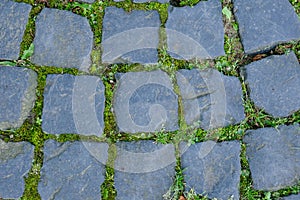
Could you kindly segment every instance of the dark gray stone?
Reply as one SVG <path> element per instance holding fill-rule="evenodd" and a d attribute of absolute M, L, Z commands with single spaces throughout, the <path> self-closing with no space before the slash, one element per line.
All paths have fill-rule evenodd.
<path fill-rule="evenodd" d="M 36 35 L 34 39 L 34 43 L 35 47 L 32 59 L 33 62 L 39 65 L 43 65 L 70 68 L 77 68 L 83 71 L 88 71 L 91 62 L 90 58 L 93 42 L 93 35 L 87 19 L 71 12 L 55 9 L 44 8 L 41 13 L 37 16 L 36 23 Z"/>
<path fill-rule="evenodd" d="M 33 108 L 36 97 L 35 91 L 37 86 L 37 76 L 35 72 L 29 69 L 18 67 L 14 67 L 0 66 L 0 94 L 1 98 L 0 105 L 0 130 L 19 128 L 23 123 L 28 116 L 32 108 Z"/>
<path fill-rule="evenodd" d="M 104 180 L 105 176 L 105 163 L 100 162 L 88 149 L 91 147 L 102 149 L 101 156 L 107 160 L 107 153 L 108 145 L 105 143 L 98 143 L 88 142 L 84 143 L 80 141 L 60 143 L 53 140 L 49 140 L 45 142 L 44 151 L 44 159 L 43 166 L 41 170 L 41 178 L 38 187 L 39 195 L 40 193 L 42 199 L 93 199 L 97 200 L 101 199 L 101 194 L 100 187 Z"/>
<path fill-rule="evenodd" d="M 119 142 L 116 144 L 117 148 L 117 157 L 115 161 L 115 177 L 114 181 L 117 194 L 116 199 L 121 200 L 133 199 L 136 200 L 142 199 L 144 200 L 163 199 L 163 195 L 168 192 L 173 183 L 175 175 L 175 164 L 176 166 L 175 149 L 172 144 L 163 145 L 161 144 L 155 144 L 154 141 L 137 141 L 135 142 Z"/>
<path fill-rule="evenodd" d="M 160 21 L 158 11 L 148 11 L 134 10 L 130 12 L 125 12 L 122 8 L 110 7 L 106 7 L 103 23 L 102 48 L 103 46 L 102 62 L 107 63 L 137 63 L 148 64 L 157 63 L 158 59 L 158 55 L 157 51 L 159 39 L 159 33 Z"/>
<path fill-rule="evenodd" d="M 211 69 L 201 70 L 194 69 L 192 70 L 180 70 L 176 73 L 177 81 L 181 94 L 182 100 L 184 107 L 184 114 L 186 122 L 189 125 L 202 128 L 206 130 L 221 127 L 227 126 L 231 124 L 236 124 L 242 121 L 245 117 L 242 99 L 242 91 L 240 81 L 235 77 L 226 76 L 215 70 Z"/>
<path fill-rule="evenodd" d="M 207 58 L 216 58 L 214 57 L 225 55 L 224 48 L 224 31 L 222 19 L 222 6 L 220 1 L 214 0 L 207 1 L 202 1 L 192 7 L 169 7 L 168 18 L 166 23 L 166 27 L 168 50 L 171 56 L 175 58 L 188 60 L 194 58 L 206 59 Z"/>
<path fill-rule="evenodd" d="M 15 2 L 8 0 L 1 0 L 0 5 L 0 59 L 9 60 L 14 60 L 18 59 L 20 50 L 20 46 L 26 26 L 31 8 L 30 4 L 20 3 Z"/>
<path fill-rule="evenodd" d="M 147 72 L 131 72 L 123 74 L 118 74 L 117 88 L 115 92 L 113 105 L 117 123 L 120 132 L 136 133 L 137 132 L 153 132 L 162 130 L 170 131 L 174 131 L 178 129 L 178 101 L 177 96 L 174 92 L 170 79 L 166 73 L 159 70 L 155 71 Z"/>
<path fill-rule="evenodd" d="M 182 142 L 180 146 L 182 152 L 181 163 L 183 169 L 184 179 L 186 183 L 186 191 L 190 191 L 192 188 L 198 194 L 205 195 L 209 198 L 216 198 L 222 200 L 232 199 L 237 200 L 239 199 L 239 185 L 241 168 L 240 161 L 240 152 L 241 150 L 239 141 L 233 141 L 218 143 L 213 142 L 215 141 L 206 141 L 208 142 L 199 143 L 189 146 Z"/>
<path fill-rule="evenodd" d="M 283 200 L 299 200 L 300 198 L 300 194 L 296 195 L 291 195 L 283 198 Z"/>
<path fill-rule="evenodd" d="M 87 135 L 94 135 L 101 136 L 103 132 L 104 126 L 103 114 L 105 101 L 104 92 L 104 86 L 101 80 L 95 76 L 75 76 L 67 74 L 62 75 L 48 75 L 44 92 L 44 103 L 42 119 L 42 127 L 43 131 L 52 134 L 75 133 Z"/>
<path fill-rule="evenodd" d="M 277 1 L 269 0 L 255 0 L 251 1 L 239 0 L 233 0 L 234 6 L 235 15 L 239 24 L 239 30 L 244 48 L 245 53 L 250 54 L 261 52 L 268 50 L 281 43 L 300 39 L 300 22 L 297 15 L 294 10 L 292 6 L 288 0 Z"/>
<path fill-rule="evenodd" d="M 251 130 L 247 131 L 243 141 L 246 143 L 246 154 L 248 159 L 253 182 L 253 187 L 258 190 L 264 190 L 273 191 L 297 184 L 300 179 L 300 151 L 299 147 L 300 141 L 300 129 L 298 123 L 297 125 L 285 126 L 280 126 L 277 128 L 263 128 L 255 130 Z"/>
<path fill-rule="evenodd" d="M 25 187 L 25 183 L 24 179 L 27 175 L 31 167 L 33 161 L 34 151 L 34 146 L 27 142 L 19 142 L 15 143 L 11 142 L 6 143 L 0 139 L 0 194 L 0 198 L 11 199 L 16 199 L 21 197 L 24 191 Z"/>
<path fill-rule="evenodd" d="M 300 66 L 298 62 L 297 58 L 293 52 L 289 54 L 277 56 L 277 55 L 268 57 L 264 59 L 250 64 L 246 66 L 246 83 L 250 91 L 250 97 L 256 106 L 262 109 L 266 112 L 276 117 L 286 117 L 290 115 L 300 109 Z"/>

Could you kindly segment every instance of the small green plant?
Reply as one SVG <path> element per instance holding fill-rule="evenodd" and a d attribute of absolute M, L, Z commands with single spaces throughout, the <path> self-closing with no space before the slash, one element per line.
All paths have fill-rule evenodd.
<path fill-rule="evenodd" d="M 24 51 L 23 55 L 21 57 L 22 60 L 25 60 L 31 57 L 34 51 L 34 45 L 32 42 L 28 49 Z"/>

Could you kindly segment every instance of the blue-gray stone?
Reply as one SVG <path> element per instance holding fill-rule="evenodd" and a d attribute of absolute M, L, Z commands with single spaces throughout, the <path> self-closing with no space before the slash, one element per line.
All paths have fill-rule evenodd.
<path fill-rule="evenodd" d="M 6 143 L 0 139 L 0 194 L 0 198 L 11 199 L 17 199 L 21 197 L 24 191 L 25 187 L 25 183 L 24 179 L 27 175 L 31 167 L 33 161 L 34 151 L 34 146 L 27 142 L 19 142 L 15 143 L 11 142 Z"/>
<path fill-rule="evenodd" d="M 158 11 L 148 11 L 134 10 L 130 12 L 125 12 L 122 8 L 110 7 L 106 7 L 103 22 L 102 49 L 103 47 L 102 60 L 103 63 L 135 63 L 150 64 L 157 63 L 158 59 L 158 55 L 157 51 L 159 40 L 159 33 L 160 21 Z"/>
<path fill-rule="evenodd" d="M 201 70 L 194 69 L 192 70 L 180 70 L 176 73 L 177 81 L 180 91 L 184 108 L 184 114 L 186 122 L 189 125 L 202 128 L 206 130 L 230 125 L 240 123 L 245 117 L 242 96 L 242 89 L 238 78 L 234 77 L 226 76 L 215 70 L 211 69 Z"/>
<path fill-rule="evenodd" d="M 90 3 L 91 4 L 95 2 L 95 0 L 78 0 L 78 2 Z"/>
<path fill-rule="evenodd" d="M 170 1 L 168 0 L 133 0 L 134 3 L 141 3 L 156 2 L 163 3 L 167 3 Z"/>
<path fill-rule="evenodd" d="M 101 199 L 101 194 L 100 187 L 104 180 L 105 174 L 105 163 L 100 162 L 88 149 L 92 146 L 95 148 L 99 148 L 103 150 L 101 153 L 103 158 L 107 159 L 107 153 L 108 145 L 104 143 L 84 142 L 78 142 L 80 141 L 60 143 L 53 140 L 49 140 L 45 142 L 44 151 L 44 158 L 40 181 L 38 185 L 38 191 L 42 199 L 93 199 L 97 200 Z"/>
<path fill-rule="evenodd" d="M 174 131 L 178 129 L 178 99 L 176 94 L 174 93 L 171 81 L 168 75 L 164 72 L 157 70 L 158 71 L 144 72 L 131 72 L 123 74 L 118 74 L 117 87 L 114 97 L 113 106 L 119 131 L 122 132 L 134 133 L 141 132 L 153 132 L 162 130 L 170 131 Z"/>
<path fill-rule="evenodd" d="M 69 68 L 76 68 L 87 72 L 91 62 L 90 58 L 93 42 L 93 35 L 87 19 L 71 12 L 55 9 L 44 8 L 41 13 L 37 16 L 36 23 L 36 34 L 34 40 L 35 49 L 31 61 L 39 65 L 43 65 Z"/>
<path fill-rule="evenodd" d="M 168 51 L 173 58 L 189 60 L 193 58 L 201 58 L 199 59 L 213 58 L 220 56 L 225 55 L 224 48 L 224 29 L 222 19 L 222 6 L 220 1 L 214 0 L 207 1 L 202 1 L 192 7 L 169 7 L 168 18 L 166 25 Z"/>
<path fill-rule="evenodd" d="M 164 194 L 166 194 L 172 185 L 175 174 L 175 164 L 176 166 L 175 149 L 172 144 L 163 145 L 161 144 L 155 144 L 154 141 L 149 141 L 124 142 L 119 142 L 116 144 L 117 150 L 117 155 L 114 166 L 115 172 L 114 181 L 117 194 L 116 200 L 125 200 L 130 199 L 137 200 L 141 199 L 145 200 L 162 199 Z"/>
<path fill-rule="evenodd" d="M 299 200 L 300 198 L 300 194 L 296 195 L 291 195 L 283 198 L 283 200 Z"/>
<path fill-rule="evenodd" d="M 204 195 L 211 199 L 216 198 L 222 200 L 232 199 L 237 200 L 239 199 L 239 185 L 241 169 L 240 160 L 240 153 L 241 149 L 239 141 L 233 141 L 217 143 L 213 141 L 206 141 L 208 142 L 197 143 L 190 146 L 185 143 L 180 143 L 181 154 L 182 152 L 181 163 L 186 184 L 186 191 L 190 191 L 192 188 L 198 194 Z"/>
<path fill-rule="evenodd" d="M 48 75 L 44 92 L 44 102 L 42 118 L 42 127 L 43 131 L 52 134 L 75 133 L 86 135 L 94 135 L 101 136 L 104 128 L 104 122 L 103 117 L 105 97 L 104 96 L 104 86 L 101 80 L 95 76 L 75 76 L 67 74 L 62 75 Z"/>
<path fill-rule="evenodd" d="M 36 97 L 35 93 L 37 85 L 37 74 L 33 71 L 29 69 L 18 67 L 0 66 L 0 94 L 1 98 L 0 105 L 0 130 L 19 128 L 23 123 L 28 116 L 29 116 L 30 112 L 34 106 L 34 104 Z"/>
<path fill-rule="evenodd" d="M 20 50 L 20 46 L 26 26 L 31 8 L 29 4 L 22 3 L 18 3 L 13 1 L 7 0 L 1 0 L 0 5 L 0 59 L 7 60 L 14 60 L 18 59 Z"/>
<path fill-rule="evenodd" d="M 300 151 L 299 147 L 300 141 L 300 129 L 299 124 L 288 126 L 282 125 L 277 128 L 263 128 L 255 130 L 248 130 L 243 140 L 246 144 L 246 153 L 250 168 L 254 188 L 258 190 L 263 190 L 274 191 L 297 184 L 300 179 Z"/>
<path fill-rule="evenodd" d="M 246 66 L 246 83 L 250 91 L 250 97 L 256 106 L 261 109 L 275 117 L 286 117 L 290 115 L 300 109 L 300 66 L 297 57 L 293 52 L 287 55 L 277 55 L 271 56 L 259 61 L 250 64 Z"/>
<path fill-rule="evenodd" d="M 235 15 L 237 19 L 239 26 L 239 33 L 240 33 L 245 53 L 250 54 L 262 52 L 268 50 L 281 43 L 300 39 L 300 22 L 298 17 L 289 1 L 287 0 L 276 1 L 272 0 L 254 0 L 250 1 L 240 0 L 233 0 L 234 6 Z"/>

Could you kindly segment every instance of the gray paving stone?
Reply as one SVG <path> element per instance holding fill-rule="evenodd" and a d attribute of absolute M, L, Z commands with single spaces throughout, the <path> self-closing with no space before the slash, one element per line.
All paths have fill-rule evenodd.
<path fill-rule="evenodd" d="M 296 195 L 291 195 L 283 198 L 283 200 L 299 200 L 300 198 L 300 194 Z"/>
<path fill-rule="evenodd" d="M 24 179 L 27 175 L 30 169 L 31 169 L 31 165 L 33 161 L 34 151 L 34 146 L 27 142 L 19 142 L 15 143 L 11 142 L 6 143 L 0 139 L 0 177 L 1 181 L 0 184 L 0 198 L 11 199 L 16 199 L 21 197 L 24 191 L 25 187 L 25 183 Z"/>
<path fill-rule="evenodd" d="M 28 116 L 32 108 L 33 108 L 36 97 L 35 91 L 37 86 L 37 76 L 35 72 L 29 69 L 17 67 L 0 66 L 0 94 L 1 98 L 0 105 L 0 130 L 19 128 L 23 123 Z"/>
<path fill-rule="evenodd" d="M 44 159 L 43 166 L 41 170 L 41 178 L 38 187 L 38 191 L 42 199 L 101 199 L 101 194 L 100 187 L 104 180 L 105 174 L 105 165 L 102 163 L 87 150 L 86 145 L 91 147 L 104 149 L 101 156 L 107 159 L 107 153 L 108 145 L 104 143 L 98 143 L 88 142 L 84 143 L 80 141 L 60 143 L 53 140 L 46 140 L 44 148 Z"/>
<path fill-rule="evenodd" d="M 246 144 L 246 154 L 248 159 L 253 182 L 253 187 L 258 190 L 264 190 L 273 191 L 297 184 L 300 179 L 300 151 L 299 147 L 300 139 L 300 129 L 298 124 L 287 126 L 283 125 L 278 127 L 277 129 L 273 128 L 263 128 L 255 130 L 250 130 L 246 132 L 246 135 L 243 140 Z"/>
<path fill-rule="evenodd" d="M 44 92 L 44 102 L 42 118 L 42 130 L 51 134 L 76 133 L 86 135 L 94 135 L 101 136 L 104 128 L 104 122 L 103 117 L 105 97 L 104 96 L 104 86 L 101 80 L 95 76 L 75 76 L 67 74 L 62 75 L 48 75 Z"/>
<path fill-rule="evenodd" d="M 266 112 L 276 117 L 285 117 L 290 115 L 300 109 L 300 66 L 298 62 L 297 58 L 293 52 L 289 54 L 277 56 L 278 55 L 271 56 L 259 61 L 250 64 L 246 66 L 246 83 L 250 91 L 250 97 L 256 106 L 262 109 Z"/>
<path fill-rule="evenodd" d="M 8 0 L 1 0 L 0 5 L 0 59 L 9 60 L 16 60 L 19 56 L 20 46 L 26 26 L 31 8 L 30 4 L 20 3 L 15 2 Z"/>
<path fill-rule="evenodd" d="M 205 195 L 209 198 L 216 198 L 222 200 L 226 200 L 231 198 L 235 200 L 239 200 L 239 185 L 241 169 L 240 162 L 240 152 L 241 150 L 239 141 L 233 141 L 217 143 L 213 141 L 209 141 L 201 143 L 197 143 L 188 147 L 186 143 L 181 143 L 180 147 L 182 152 L 181 163 L 183 169 L 184 179 L 186 183 L 186 191 L 190 191 L 192 188 L 198 194 Z"/>
<path fill-rule="evenodd" d="M 80 2 L 90 3 L 91 4 L 95 2 L 95 0 L 77 0 Z"/>
<path fill-rule="evenodd" d="M 288 0 L 277 1 L 269 0 L 256 0 L 252 1 L 238 0 L 233 0 L 234 6 L 235 15 L 239 24 L 239 30 L 244 48 L 245 53 L 249 54 L 261 52 L 268 50 L 280 43 L 287 42 L 293 40 L 300 40 L 300 22 L 297 15 L 294 10 L 292 6 Z"/>
<path fill-rule="evenodd" d="M 236 124 L 242 121 L 245 117 L 242 99 L 242 92 L 241 85 L 237 77 L 226 76 L 217 71 L 212 69 L 202 70 L 192 69 L 194 70 L 180 70 L 176 73 L 177 81 L 181 94 L 182 100 L 184 107 L 184 114 L 186 122 L 189 125 L 200 127 L 206 130 L 221 127 L 227 126 L 231 124 Z"/>
<path fill-rule="evenodd" d="M 155 71 L 147 72 L 131 72 L 123 74 L 118 74 L 117 88 L 115 92 L 113 104 L 115 114 L 118 127 L 120 132 L 136 133 L 137 132 L 154 132 L 163 129 L 167 131 L 174 131 L 178 129 L 178 101 L 177 96 L 174 92 L 170 79 L 166 73 L 159 70 Z"/>
<path fill-rule="evenodd" d="M 171 144 L 165 145 L 159 144 L 155 144 L 154 141 L 137 141 L 133 142 L 117 142 L 117 157 L 115 161 L 115 177 L 114 181 L 117 194 L 116 200 L 126 200 L 128 199 L 137 200 L 143 199 L 144 200 L 163 199 L 163 195 L 167 193 L 173 182 L 175 175 L 175 167 L 176 163 L 175 154 L 175 147 Z"/>
<path fill-rule="evenodd" d="M 125 12 L 122 8 L 110 7 L 106 7 L 103 22 L 102 49 L 103 47 L 102 62 L 107 63 L 137 63 L 148 64 L 157 63 L 158 59 L 158 55 L 157 51 L 159 39 L 159 33 L 160 21 L 158 11 L 148 11 L 134 10 L 130 12 Z"/>
<path fill-rule="evenodd" d="M 93 42 L 93 35 L 87 19 L 71 12 L 55 9 L 44 8 L 41 13 L 37 16 L 36 23 L 36 32 L 34 40 L 35 49 L 32 58 L 33 62 L 39 65 L 43 65 L 70 68 L 77 68 L 83 71 L 88 71 L 91 62 L 90 58 Z"/>
<path fill-rule="evenodd" d="M 188 60 L 194 58 L 214 58 L 218 56 L 225 55 L 224 48 L 224 31 L 222 19 L 222 7 L 220 1 L 214 0 L 210 0 L 208 1 L 202 1 L 192 7 L 184 6 L 186 7 L 170 7 L 168 13 L 168 19 L 166 23 L 166 27 L 168 50 L 171 56 L 178 59 L 184 59 Z"/>

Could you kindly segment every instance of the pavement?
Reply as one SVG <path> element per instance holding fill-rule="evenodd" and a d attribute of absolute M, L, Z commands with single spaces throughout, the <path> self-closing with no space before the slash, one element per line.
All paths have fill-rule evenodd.
<path fill-rule="evenodd" d="M 175 59 L 188 61 L 192 59 L 215 59 L 226 56 L 222 2 L 215 0 L 201 1 L 193 6 L 174 7 L 166 0 L 158 0 L 157 4 L 168 5 L 166 21 L 162 21 L 161 11 L 153 9 L 148 10 L 134 9 L 128 12 L 121 8 L 122 2 L 104 8 L 101 23 L 101 50 L 97 55 L 102 66 L 123 66 L 127 64 L 139 64 L 139 70 L 115 70 L 112 80 L 106 80 L 99 74 L 92 72 L 96 35 L 87 18 L 67 10 L 45 7 L 35 17 L 30 14 L 37 4 L 0 0 L 0 136 L 0 199 L 30 199 L 24 191 L 36 190 L 39 194 L 31 199 L 135 199 L 139 200 L 170 199 L 168 192 L 176 180 L 180 168 L 183 178 L 184 194 L 191 190 L 210 199 L 248 199 L 240 191 L 243 168 L 242 154 L 244 146 L 250 173 L 251 187 L 253 191 L 275 192 L 299 185 L 300 177 L 300 133 L 299 120 L 274 126 L 264 125 L 243 131 L 241 139 L 211 140 L 203 137 L 200 142 L 177 141 L 160 143 L 153 140 L 151 136 L 170 134 L 189 134 L 186 127 L 209 132 L 232 126 L 238 126 L 249 119 L 245 105 L 245 98 L 274 119 L 286 119 L 298 114 L 300 109 L 300 75 L 299 52 L 290 51 L 280 55 L 269 54 L 277 45 L 300 41 L 300 21 L 290 1 L 255 0 L 251 1 L 233 0 L 233 14 L 238 24 L 238 31 L 245 55 L 252 56 L 266 54 L 264 58 L 243 65 L 236 76 L 226 74 L 213 67 L 202 69 L 181 67 L 173 71 L 172 66 L 163 66 L 160 62 L 162 56 L 158 50 L 164 42 L 166 46 L 165 54 Z M 28 59 L 19 54 L 26 27 L 34 17 L 35 29 L 33 40 L 34 50 Z M 279 197 L 286 200 L 300 199 L 299 188 Z M 46 70 L 55 69 L 76 69 L 76 73 L 51 73 Z M 108 182 L 113 184 L 114 195 L 104 190 Z M 26 181 L 28 176 L 34 176 L 38 183 L 33 186 Z M 40 127 L 42 138 L 34 138 L 35 126 Z M 23 130 L 24 126 L 32 118 L 40 120 Z M 84 5 L 97 5 L 98 1 L 86 0 Z M 147 3 L 151 0 L 133 0 L 133 4 Z M 40 116 L 35 116 L 34 108 L 41 106 Z M 47 71 L 42 85 L 40 79 L 42 70 Z M 115 140 L 111 133 L 127 136 Z M 116 123 L 114 130 L 106 128 L 112 122 Z M 71 135 L 69 139 L 60 140 L 60 135 Z M 20 128 L 26 135 L 17 139 Z M 35 169 L 37 160 L 42 160 L 39 167 Z"/>

